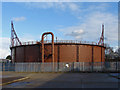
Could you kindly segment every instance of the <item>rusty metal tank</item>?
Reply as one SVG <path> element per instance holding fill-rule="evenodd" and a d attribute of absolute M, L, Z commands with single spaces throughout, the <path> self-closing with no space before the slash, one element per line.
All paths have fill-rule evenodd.
<path fill-rule="evenodd" d="M 58 40 L 54 41 L 54 34 L 51 32 L 46 32 L 42 34 L 42 40 L 38 42 L 31 42 L 21 43 L 21 42 L 17 36 L 17 35 L 14 29 L 13 22 L 11 22 L 11 45 L 13 45 L 9 48 L 11 49 L 12 62 L 43 62 L 41 63 L 48 62 L 104 62 L 105 60 L 105 54 L 104 37 L 104 25 L 102 25 L 102 33 L 99 41 L 98 44 L 96 43 L 83 42 L 74 40 Z M 52 40 L 44 40 L 44 36 L 48 34 L 51 34 L 52 36 Z"/>
<path fill-rule="evenodd" d="M 100 45 L 98 45 L 95 43 L 91 43 L 91 44 L 86 42 L 65 40 L 56 40 L 58 41 L 54 41 L 54 62 L 104 62 L 105 60 L 105 47 Z M 11 51 L 12 59 L 13 62 L 42 62 L 42 43 L 40 42 L 29 42 L 25 43 L 21 45 L 11 47 Z M 51 47 L 52 45 L 51 41 L 44 41 L 44 62 L 53 62 L 52 57 L 52 47 Z"/>

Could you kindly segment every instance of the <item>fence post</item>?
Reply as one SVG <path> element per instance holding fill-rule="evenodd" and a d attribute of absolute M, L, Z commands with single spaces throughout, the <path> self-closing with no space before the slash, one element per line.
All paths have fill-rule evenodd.
<path fill-rule="evenodd" d="M 74 70 L 74 61 L 73 63 L 73 72 Z"/>
<path fill-rule="evenodd" d="M 2 64 L 2 72 L 3 70 L 3 62 Z"/>
<path fill-rule="evenodd" d="M 117 70 L 117 60 L 116 62 L 116 72 Z"/>
<path fill-rule="evenodd" d="M 83 72 L 84 70 L 84 61 L 83 63 Z"/>
<path fill-rule="evenodd" d="M 93 61 L 91 65 L 92 65 L 92 73 L 93 71 Z"/>
<path fill-rule="evenodd" d="M 59 62 L 57 62 L 57 73 L 59 70 Z"/>

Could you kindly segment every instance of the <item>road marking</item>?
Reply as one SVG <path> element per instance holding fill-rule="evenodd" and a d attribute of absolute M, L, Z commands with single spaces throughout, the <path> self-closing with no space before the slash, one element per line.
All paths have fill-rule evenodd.
<path fill-rule="evenodd" d="M 22 78 L 8 82 L 0 84 L 0 86 L 9 84 L 20 81 L 27 79 L 29 79 L 29 77 L 24 77 L 26 78 Z"/>

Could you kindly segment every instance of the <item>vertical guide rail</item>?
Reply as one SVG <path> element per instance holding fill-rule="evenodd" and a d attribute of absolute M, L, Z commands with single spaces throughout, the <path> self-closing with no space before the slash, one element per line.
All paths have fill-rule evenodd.
<path fill-rule="evenodd" d="M 57 48 L 58 46 L 58 62 L 57 60 L 58 69 L 57 69 L 59 72 L 59 68 L 60 56 L 60 46 L 58 44 Z"/>
<path fill-rule="evenodd" d="M 102 46 L 101 49 L 101 70 L 102 68 L 102 60 L 103 62 L 102 57 L 103 59 L 102 52 Z"/>
<path fill-rule="evenodd" d="M 94 49 L 92 45 L 92 65 L 91 63 L 92 67 L 92 73 L 94 69 Z"/>
<path fill-rule="evenodd" d="M 99 41 L 98 44 L 98 45 L 102 44 L 100 45 L 104 46 L 104 24 L 102 24 L 102 33 Z"/>
<path fill-rule="evenodd" d="M 14 32 L 13 22 L 11 20 L 11 46 L 14 46 L 14 39 L 13 30 Z"/>
<path fill-rule="evenodd" d="M 77 47 L 76 53 L 77 51 L 76 62 L 79 62 L 79 46 L 77 44 L 76 49 Z"/>
<path fill-rule="evenodd" d="M 12 20 L 11 23 L 11 46 L 13 46 L 18 43 L 21 45 L 22 45 L 22 44 L 18 37 L 17 36 L 17 35 L 14 29 L 13 22 Z"/>
<path fill-rule="evenodd" d="M 19 39 L 17 36 L 16 32 L 15 31 L 14 29 L 13 21 L 11 21 L 11 47 L 13 47 L 19 43 L 19 45 L 22 45 L 21 41 Z M 13 56 L 11 55 L 12 56 L 12 61 L 15 62 L 16 61 L 16 48 L 15 48 L 15 52 L 14 53 L 15 53 L 15 55 L 13 60 Z M 14 61 L 13 61 L 14 60 Z"/>

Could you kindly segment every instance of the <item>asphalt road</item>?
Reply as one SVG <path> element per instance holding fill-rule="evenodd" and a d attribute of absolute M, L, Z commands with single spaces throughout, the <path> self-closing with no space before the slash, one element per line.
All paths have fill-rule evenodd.
<path fill-rule="evenodd" d="M 10 77 L 21 76 L 23 77 L 27 76 L 31 78 L 23 81 L 22 81 L 10 84 L 3 86 L 3 88 L 118 88 L 118 84 L 120 87 L 119 79 L 109 76 L 109 74 L 105 73 L 13 73 L 9 72 L 7 73 L 3 73 L 4 76 L 12 76 Z"/>

